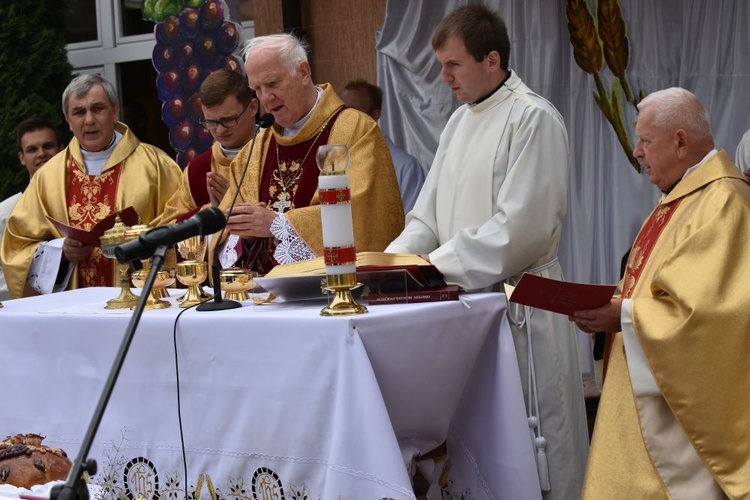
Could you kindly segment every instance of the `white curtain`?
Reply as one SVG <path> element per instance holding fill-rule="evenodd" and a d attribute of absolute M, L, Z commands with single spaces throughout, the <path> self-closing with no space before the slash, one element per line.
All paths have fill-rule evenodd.
<path fill-rule="evenodd" d="M 384 106 L 380 124 L 386 134 L 429 167 L 432 161 L 439 135 L 451 112 L 458 106 L 449 89 L 440 80 L 440 69 L 429 42 L 438 21 L 458 6 L 482 3 L 494 9 L 506 20 L 511 40 L 510 66 L 530 88 L 550 100 L 564 117 L 569 134 L 571 168 L 569 182 L 569 204 L 559 253 L 566 279 L 579 282 L 610 283 L 618 281 L 621 256 L 628 250 L 643 220 L 647 217 L 659 197 L 659 191 L 631 166 L 612 129 L 593 99 L 594 80 L 576 65 L 568 33 L 564 0 L 489 0 L 481 1 L 437 0 L 388 0 L 385 21 L 377 40 L 378 84 L 384 91 Z M 750 126 L 750 0 L 619 0 L 632 48 L 628 76 L 635 93 L 642 89 L 646 93 L 677 85 L 696 93 L 708 110 L 717 147 L 726 149 L 732 158 L 742 135 Z M 626 119 L 633 144 L 635 109 L 626 105 Z M 607 90 L 612 77 L 605 65 L 603 73 Z M 588 0 L 592 13 L 596 12 L 596 1 Z M 582 369 L 589 371 L 590 361 L 582 360 Z"/>

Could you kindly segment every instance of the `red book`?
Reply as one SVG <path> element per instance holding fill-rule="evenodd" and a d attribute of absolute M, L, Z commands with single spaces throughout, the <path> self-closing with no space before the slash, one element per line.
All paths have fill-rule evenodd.
<path fill-rule="evenodd" d="M 456 285 L 444 285 L 444 286 L 420 288 L 406 291 L 402 291 L 382 293 L 371 293 L 367 295 L 368 304 L 384 304 L 407 303 L 424 302 L 454 300 L 458 300 L 459 292 L 459 287 Z"/>
<path fill-rule="evenodd" d="M 577 311 L 597 308 L 610 302 L 617 285 L 602 285 L 567 282 L 546 278 L 525 272 L 515 287 L 506 285 L 506 293 L 510 301 L 566 315 L 571 315 Z"/>
<path fill-rule="evenodd" d="M 127 226 L 131 226 L 139 223 L 139 217 L 133 206 L 129 206 L 121 211 L 113 213 L 98 222 L 88 231 L 70 226 L 48 216 L 48 220 L 66 237 L 77 240 L 88 246 L 96 247 L 100 246 L 100 238 L 105 232 L 113 227 L 115 223 L 118 213 L 122 222 Z"/>

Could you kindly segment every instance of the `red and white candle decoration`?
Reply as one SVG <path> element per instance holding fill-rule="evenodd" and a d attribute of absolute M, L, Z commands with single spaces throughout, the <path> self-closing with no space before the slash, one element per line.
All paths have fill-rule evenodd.
<path fill-rule="evenodd" d="M 350 160 L 349 151 L 347 145 L 325 145 L 318 148 L 316 159 L 320 171 L 318 192 L 320 201 L 324 251 L 324 259 L 327 275 L 341 275 L 351 273 L 356 273 L 356 252 L 354 244 L 353 227 L 351 208 L 351 197 L 347 172 Z"/>

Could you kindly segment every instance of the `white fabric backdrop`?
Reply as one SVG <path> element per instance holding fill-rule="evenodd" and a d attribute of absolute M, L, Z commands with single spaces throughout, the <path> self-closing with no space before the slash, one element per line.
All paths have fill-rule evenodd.
<path fill-rule="evenodd" d="M 614 133 L 592 97 L 595 81 L 576 65 L 568 33 L 564 1 L 534 0 L 489 0 L 472 2 L 464 0 L 391 0 L 387 2 L 384 26 L 377 37 L 378 84 L 384 91 L 383 114 L 379 122 L 385 133 L 426 165 L 431 165 L 440 132 L 457 104 L 447 86 L 440 81 L 440 69 L 429 42 L 437 22 L 456 7 L 469 4 L 486 4 L 501 14 L 507 23 L 511 40 L 510 66 L 530 88 L 552 101 L 564 117 L 568 129 L 571 154 L 568 215 L 564 225 L 559 255 L 567 280 L 600 283 L 617 282 L 621 257 L 629 248 L 641 224 L 656 203 L 660 192 L 632 168 Z M 681 86 L 695 93 L 708 109 L 717 146 L 726 149 L 732 158 L 743 132 L 750 127 L 750 31 L 750 2 L 745 0 L 620 0 L 631 44 L 631 57 L 627 75 L 635 93 L 641 87 L 646 94 L 666 87 Z M 627 123 L 635 122 L 634 108 L 628 108 Z M 604 65 L 605 82 L 608 88 L 611 75 Z M 590 361 L 582 362 L 584 371 L 590 371 Z M 593 13 L 596 2 L 588 0 Z M 630 125 L 631 142 L 636 140 Z"/>

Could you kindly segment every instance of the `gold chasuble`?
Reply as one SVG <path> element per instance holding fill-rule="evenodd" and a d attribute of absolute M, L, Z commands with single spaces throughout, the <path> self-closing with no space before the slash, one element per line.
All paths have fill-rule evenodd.
<path fill-rule="evenodd" d="M 34 176 L 10 215 L 0 251 L 10 294 L 15 298 L 38 293 L 26 285 L 30 264 L 39 243 L 63 237 L 46 216 L 73 226 L 83 227 L 112 213 L 133 206 L 143 223 L 150 223 L 160 215 L 167 201 L 179 186 L 181 171 L 175 162 L 159 148 L 143 143 L 122 123 L 116 123 L 115 130 L 124 135 L 112 152 L 97 181 L 80 177 L 84 172 L 79 168 L 69 170 L 70 164 L 85 165 L 78 141 L 74 137 L 66 148 L 48 161 Z M 73 271 L 68 289 L 100 283 L 91 275 L 92 281 L 84 285 L 79 282 L 79 274 L 93 262 L 87 262 Z"/>
<path fill-rule="evenodd" d="M 262 130 L 258 135 L 246 176 L 239 190 L 238 202 L 265 202 L 269 210 L 281 211 L 305 243 L 320 257 L 323 251 L 320 205 L 317 186 L 319 172 L 315 159 L 317 148 L 324 144 L 346 144 L 350 150 L 351 162 L 348 171 L 351 189 L 354 235 L 356 251 L 382 251 L 404 228 L 404 213 L 394 167 L 385 139 L 376 122 L 366 115 L 356 110 L 343 107 L 343 103 L 329 84 L 322 84 L 323 93 L 308 120 L 294 136 L 283 137 L 278 125 Z M 251 142 L 244 147 L 231 165 L 230 188 L 221 205 L 222 210 L 227 210 L 248 159 Z M 269 271 L 276 263 L 272 257 L 277 243 L 272 236 L 263 240 L 253 268 L 262 273 Z"/>
<path fill-rule="evenodd" d="M 680 464 L 686 455 L 678 453 L 684 443 L 696 451 L 698 464 L 709 472 L 708 483 L 716 483 L 728 498 L 750 498 L 750 372 L 745 365 L 750 357 L 750 293 L 747 286 L 750 269 L 747 246 L 750 241 L 750 187 L 722 149 L 682 179 L 659 204 L 641 229 L 628 262 L 628 269 L 621 285 L 625 296 L 630 296 L 633 327 L 661 395 L 638 396 L 634 395 L 621 332 L 615 336 L 596 421 L 582 497 L 590 500 L 681 498 L 685 492 Z"/>

